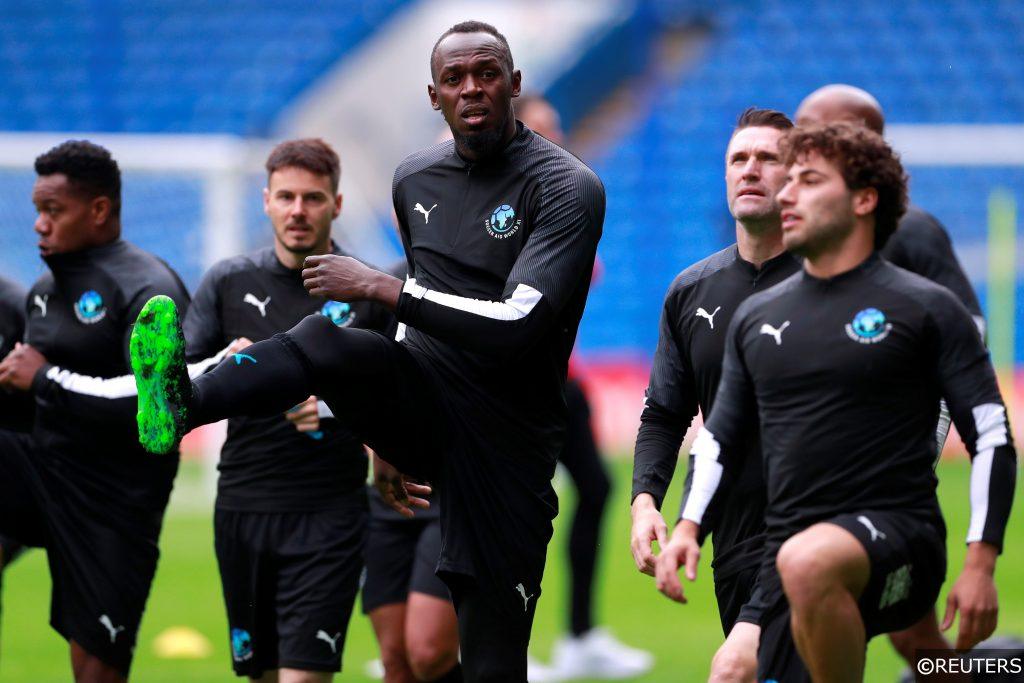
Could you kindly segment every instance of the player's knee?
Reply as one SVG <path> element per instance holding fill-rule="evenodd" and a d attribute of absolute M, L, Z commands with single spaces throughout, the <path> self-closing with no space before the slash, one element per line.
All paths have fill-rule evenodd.
<path fill-rule="evenodd" d="M 752 651 L 746 651 L 735 648 L 723 648 L 716 653 L 712 661 L 709 683 L 749 683 L 755 680 L 756 676 L 757 664 L 756 654 Z"/>
<path fill-rule="evenodd" d="M 408 661 L 413 674 L 418 681 L 433 681 L 440 677 L 448 671 L 458 662 L 458 647 L 434 640 L 410 644 L 408 652 Z"/>
<path fill-rule="evenodd" d="M 794 608 L 812 604 L 823 597 L 829 588 L 828 563 L 816 550 L 815 544 L 801 543 L 800 534 L 790 539 L 781 546 L 776 559 L 776 564 L 787 597 Z"/>

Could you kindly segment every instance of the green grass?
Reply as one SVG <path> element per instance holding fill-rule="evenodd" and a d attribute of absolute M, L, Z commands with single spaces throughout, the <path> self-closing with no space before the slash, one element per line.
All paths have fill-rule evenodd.
<path fill-rule="evenodd" d="M 163 555 L 143 622 L 133 670 L 134 681 L 202 683 L 231 680 L 228 637 L 212 543 L 212 510 L 196 506 L 199 472 L 194 466 L 184 467 L 177 491 L 193 497 L 177 495 L 168 516 L 161 543 Z M 722 639 L 706 560 L 696 585 L 687 588 L 691 603 L 683 607 L 670 602 L 655 591 L 652 580 L 636 572 L 628 548 L 630 463 L 620 460 L 610 463 L 615 479 L 614 498 L 609 505 L 602 551 L 598 618 L 627 643 L 653 651 L 657 658 L 656 668 L 642 682 L 703 681 L 711 655 Z M 34 550 L 11 567 L 4 577 L 3 640 L 0 681 L 45 683 L 70 680 L 66 643 L 48 627 L 49 577 L 43 553 Z M 567 514 L 558 519 L 533 638 L 533 654 L 546 662 L 552 645 L 566 621 L 565 550 Z M 1000 559 L 997 577 L 1001 608 L 999 633 L 1024 633 L 1024 584 L 1018 580 L 1024 573 L 1024 530 L 1018 505 L 1007 538 L 1007 553 Z M 962 459 L 940 465 L 940 495 L 949 525 L 950 578 L 955 577 L 962 563 L 967 522 L 969 465 Z M 160 660 L 153 652 L 153 639 L 166 628 L 178 625 L 190 626 L 209 638 L 215 650 L 210 658 L 200 660 Z M 351 621 L 341 680 L 364 681 L 363 664 L 377 654 L 369 622 L 359 614 Z M 877 638 L 869 649 L 867 681 L 894 681 L 902 666 L 884 638 Z M 574 505 L 571 487 L 561 486 L 563 511 L 571 511 Z M 675 487 L 668 497 L 670 510 L 677 505 L 682 472 L 677 474 Z"/>

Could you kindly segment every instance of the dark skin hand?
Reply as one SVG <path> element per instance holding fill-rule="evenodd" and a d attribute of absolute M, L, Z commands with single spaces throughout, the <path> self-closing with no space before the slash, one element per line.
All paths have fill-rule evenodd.
<path fill-rule="evenodd" d="M 414 507 L 425 509 L 429 508 L 429 500 L 419 497 L 430 495 L 432 490 L 429 485 L 413 483 L 393 466 L 373 454 L 372 461 L 374 484 L 385 503 L 405 517 L 410 518 L 414 517 Z"/>
<path fill-rule="evenodd" d="M 396 308 L 403 284 L 402 280 L 371 268 L 357 260 L 350 257 L 331 254 L 325 254 L 306 257 L 302 273 L 303 283 L 309 294 L 339 301 L 377 301 L 392 311 Z"/>
<path fill-rule="evenodd" d="M 29 391 L 33 380 L 40 367 L 47 363 L 47 359 L 38 351 L 27 344 L 17 343 L 14 348 L 0 363 L 0 387 L 8 391 Z"/>

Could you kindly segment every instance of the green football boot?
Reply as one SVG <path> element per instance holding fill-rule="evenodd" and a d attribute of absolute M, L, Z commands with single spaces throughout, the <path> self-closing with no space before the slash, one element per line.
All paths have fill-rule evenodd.
<path fill-rule="evenodd" d="M 185 343 L 176 305 L 168 296 L 158 295 L 148 301 L 139 314 L 130 339 L 130 359 L 138 393 L 137 421 L 140 443 L 146 451 L 156 454 L 166 454 L 176 446 L 187 430 L 188 404 L 192 390 L 185 359 Z"/>

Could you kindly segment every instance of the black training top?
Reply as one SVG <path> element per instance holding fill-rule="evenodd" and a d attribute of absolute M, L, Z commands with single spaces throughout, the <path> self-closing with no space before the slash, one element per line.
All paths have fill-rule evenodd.
<path fill-rule="evenodd" d="M 994 371 L 968 311 L 947 289 L 872 256 L 855 269 L 824 281 L 802 271 L 779 285 L 744 302 L 729 328 L 721 381 L 713 412 L 694 443 L 695 466 L 693 491 L 682 516 L 699 524 L 725 473 L 739 466 L 737 444 L 755 420 L 760 422 L 768 501 L 766 516 L 769 538 L 775 544 L 815 523 L 845 512 L 893 510 L 941 521 L 936 494 L 934 429 L 941 397 L 945 397 L 958 430 L 972 456 L 971 515 L 968 542 L 982 540 L 1001 548 L 1014 490 L 1016 458 Z"/>
<path fill-rule="evenodd" d="M 982 331 L 984 327 L 981 309 L 975 292 L 957 259 L 948 233 L 935 217 L 916 206 L 910 206 L 900 222 L 898 228 L 889 239 L 881 253 L 890 262 L 905 269 L 923 276 L 934 282 L 946 287 L 956 295 L 975 319 Z"/>
<path fill-rule="evenodd" d="M 519 123 L 517 133 L 502 152 L 480 162 L 468 162 L 456 153 L 452 140 L 409 156 L 397 169 L 393 189 L 394 205 L 409 263 L 409 275 L 395 311 L 405 330 L 405 343 L 430 357 L 437 371 L 477 393 L 485 393 L 495 411 L 514 411 L 541 430 L 563 430 L 565 410 L 562 387 L 588 290 L 605 208 L 604 188 L 595 174 L 577 158 Z M 551 462 L 558 456 L 552 447 Z"/>
<path fill-rule="evenodd" d="M 23 341 L 25 329 L 25 319 L 27 291 L 19 284 L 0 276 L 0 359 L 5 358 L 18 342 Z M 31 430 L 34 401 L 31 394 L 20 392 L 8 392 L 0 390 L 0 428 L 26 432 Z"/>
<path fill-rule="evenodd" d="M 659 336 L 635 450 L 632 498 L 644 492 L 651 494 L 660 508 L 676 466 L 679 449 L 688 427 L 699 408 L 704 416 L 710 415 L 720 379 L 726 331 L 739 305 L 751 295 L 772 287 L 799 270 L 800 262 L 786 251 L 756 268 L 740 257 L 735 244 L 687 268 L 674 279 L 666 294 L 659 327 Z M 742 465 L 714 517 L 706 520 L 701 532 L 713 534 L 716 572 L 720 577 L 732 567 L 741 568 L 759 562 L 763 542 L 765 494 L 757 429 L 751 429 L 741 438 Z M 691 480 L 688 475 L 683 500 L 689 493 Z"/>
<path fill-rule="evenodd" d="M 558 502 L 550 483 L 565 434 L 566 413 L 563 390 L 569 358 L 586 301 L 605 212 L 604 188 L 595 174 L 574 156 L 517 122 L 517 133 L 502 150 L 474 163 L 461 158 L 451 141 L 421 151 L 405 159 L 396 171 L 392 195 L 410 271 L 395 310 L 406 345 L 428 371 L 437 375 L 438 386 L 452 409 L 451 422 L 458 436 L 450 446 L 438 492 L 446 535 L 438 570 L 506 580 L 510 590 L 498 601 L 510 610 L 522 609 L 522 598 L 512 587 L 521 585 L 536 593 Z"/>
<path fill-rule="evenodd" d="M 45 257 L 50 272 L 42 276 L 29 291 L 26 340 L 49 360 L 34 377 L 33 390 L 36 397 L 36 416 L 33 435 L 58 464 L 54 471 L 83 487 L 89 482 L 129 505 L 136 501 L 162 510 L 177 466 L 177 453 L 157 457 L 145 452 L 139 444 L 136 421 L 137 402 L 135 381 L 130 369 L 129 342 L 132 327 L 144 304 L 152 297 L 161 294 L 171 297 L 183 311 L 190 304 L 187 290 L 175 272 L 162 260 L 123 240 L 77 252 Z"/>
<path fill-rule="evenodd" d="M 332 417 L 322 417 L 320 432 L 300 433 L 284 415 L 269 417 L 239 417 L 229 420 L 227 437 L 221 452 L 217 505 L 221 509 L 269 512 L 306 511 L 339 507 L 350 503 L 354 491 L 362 497 L 368 461 L 361 441 Z M 343 303 L 309 295 L 302 283 L 301 269 L 287 269 L 277 258 L 271 246 L 249 254 L 226 259 L 214 265 L 203 278 L 183 326 L 187 343 L 187 360 L 210 367 L 221 359 L 220 353 L 233 339 L 245 337 L 256 343 L 291 328 L 309 314 L 327 315 L 337 326 L 384 330 L 394 318 L 384 307 L 367 302 Z M 332 253 L 345 255 L 335 244 Z"/>

